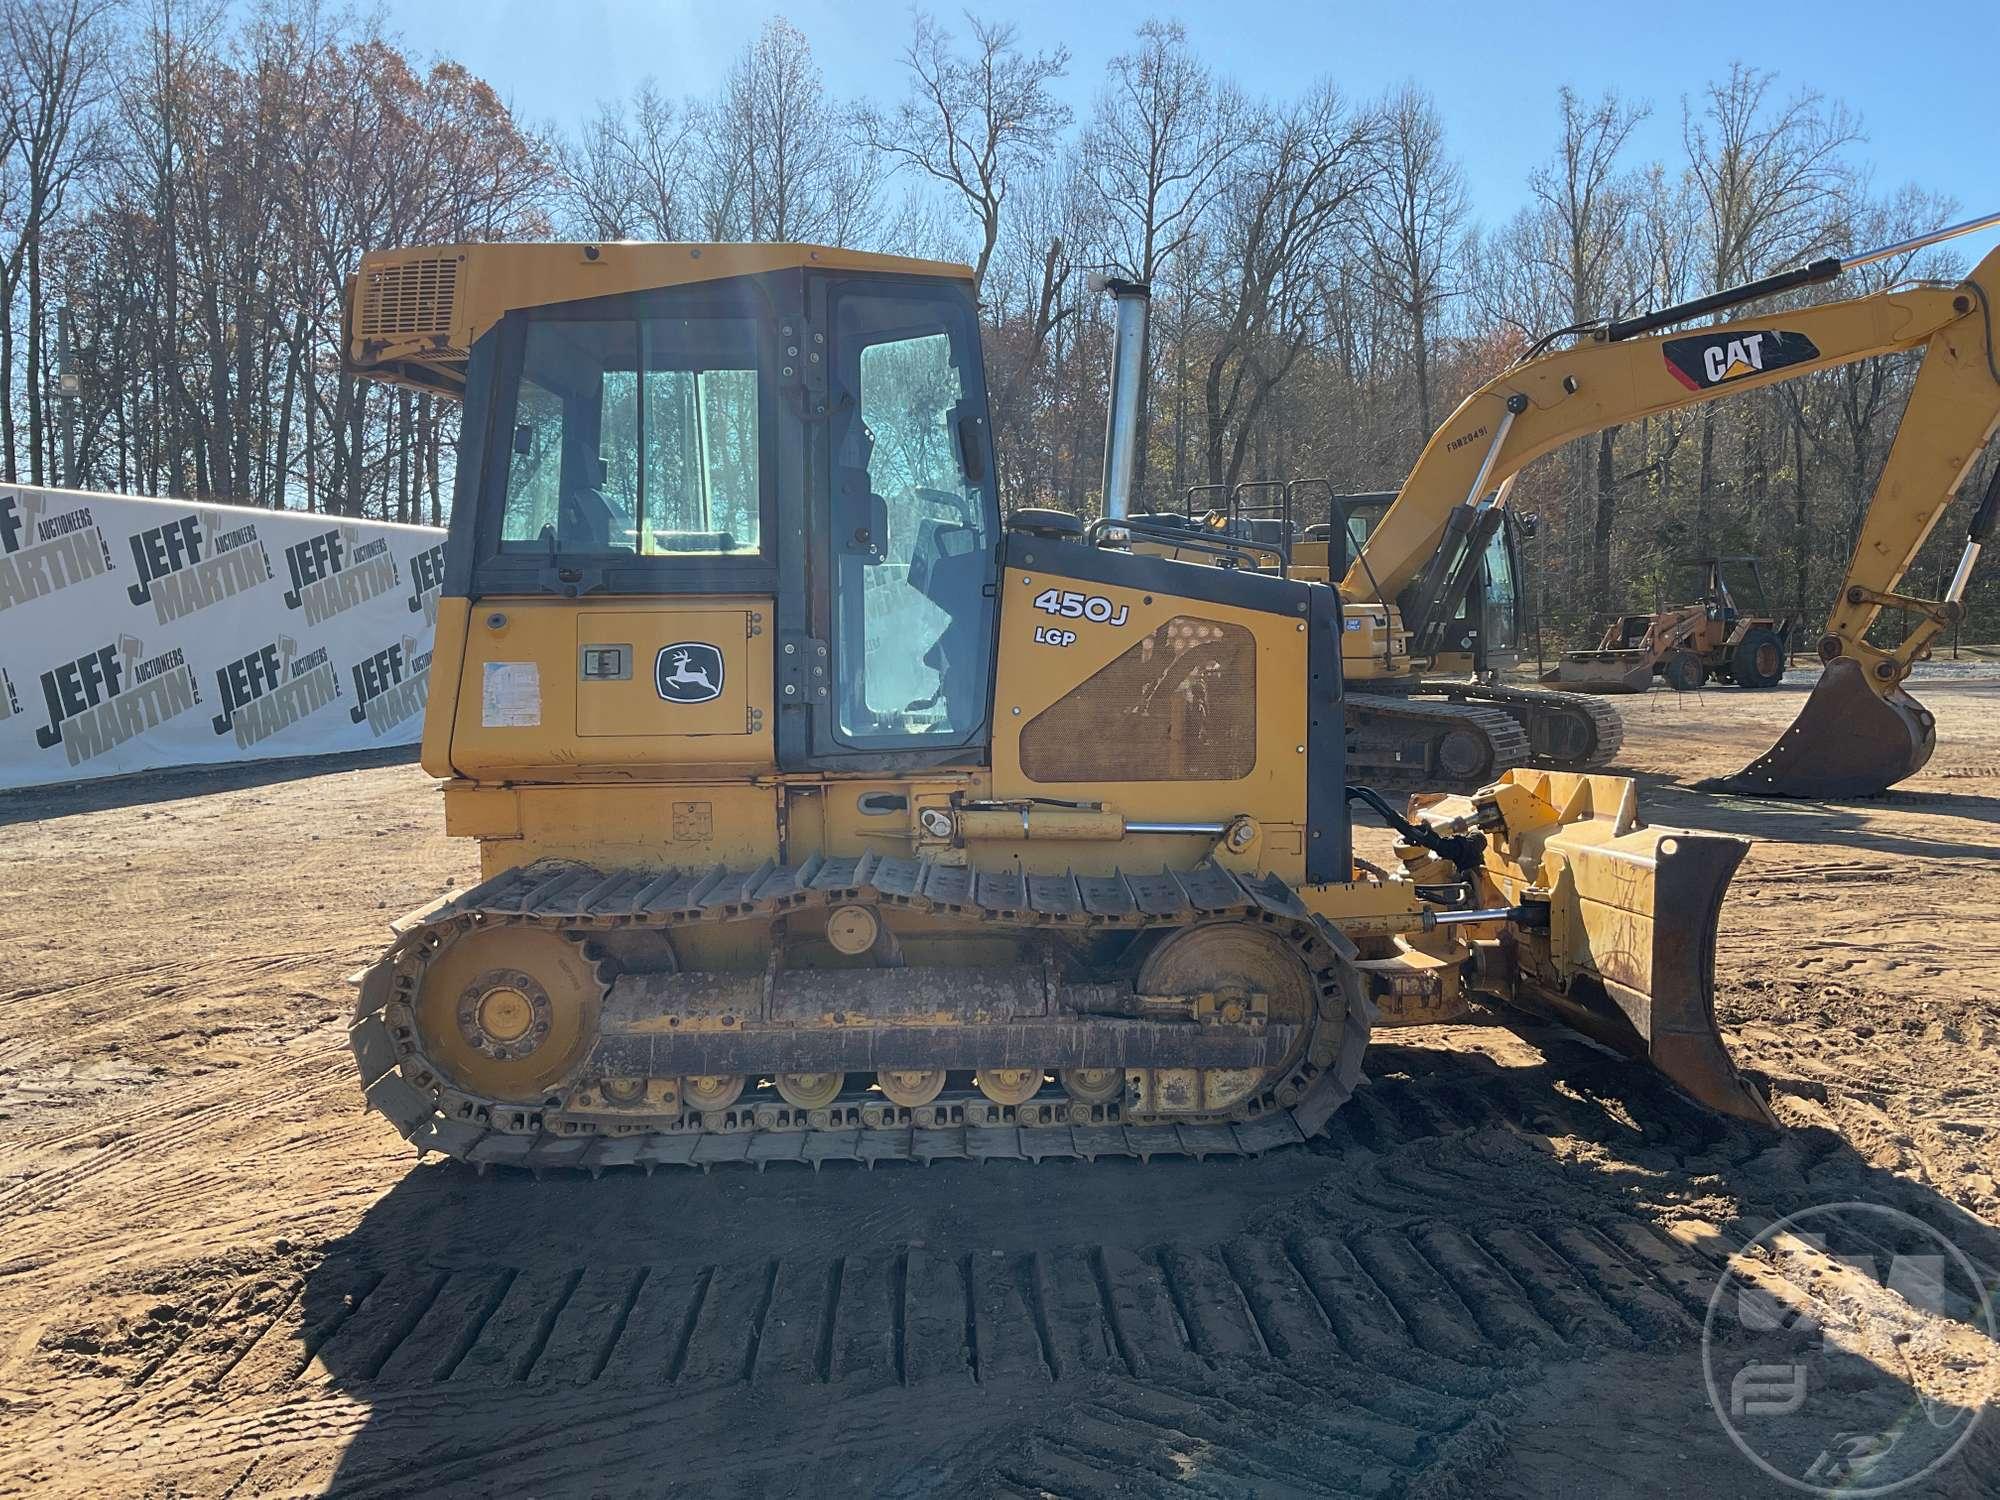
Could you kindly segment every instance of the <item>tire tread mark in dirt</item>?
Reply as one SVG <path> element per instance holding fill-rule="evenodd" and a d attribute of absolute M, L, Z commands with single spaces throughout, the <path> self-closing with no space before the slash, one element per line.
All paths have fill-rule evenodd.
<path fill-rule="evenodd" d="M 1224 1260 L 1243 1292 L 1268 1348 L 1281 1360 L 1338 1357 L 1342 1348 L 1326 1312 L 1289 1259 L 1284 1245 L 1276 1240 L 1257 1238 L 1239 1241 L 1223 1247 Z"/>
<path fill-rule="evenodd" d="M 845 1268 L 845 1257 L 835 1257 L 831 1263 L 822 1311 L 816 1363 L 819 1378 L 822 1383 L 831 1383 L 833 1376 L 834 1336 Z"/>
<path fill-rule="evenodd" d="M 1349 1357 L 1366 1366 L 1385 1348 L 1408 1348 L 1415 1342 L 1405 1319 L 1348 1247 L 1334 1238 L 1294 1238 L 1285 1240 L 1285 1255 L 1315 1299 Z"/>
<path fill-rule="evenodd" d="M 583 1270 L 552 1327 L 528 1380 L 539 1387 L 588 1384 L 605 1344 L 612 1321 L 625 1303 L 632 1282 L 644 1273 L 637 1269 L 594 1264 Z"/>
<path fill-rule="evenodd" d="M 912 1385 L 953 1374 L 969 1379 L 971 1372 L 965 1341 L 965 1294 L 958 1262 L 955 1257 L 938 1255 L 921 1243 L 913 1243 L 906 1252 L 903 1286 L 903 1384 Z"/>
<path fill-rule="evenodd" d="M 1587 1284 L 1569 1257 L 1522 1225 L 1491 1227 L 1477 1237 L 1486 1253 L 1512 1273 L 1539 1314 L 1563 1343 L 1578 1346 L 1608 1344 L 1614 1347 L 1633 1347 L 1635 1342 L 1628 1325 L 1586 1288 Z"/>
<path fill-rule="evenodd" d="M 897 1352 L 892 1339 L 891 1288 L 897 1283 L 894 1258 L 877 1252 L 862 1258 L 849 1257 L 843 1273 L 838 1310 L 835 1321 L 831 1367 L 833 1380 L 858 1391 L 875 1389 L 897 1383 Z"/>
<path fill-rule="evenodd" d="M 1420 1348 L 1470 1363 L 1486 1363 L 1495 1359 L 1495 1351 L 1478 1335 L 1478 1326 L 1461 1301 L 1405 1236 L 1377 1229 L 1356 1235 L 1348 1243 L 1355 1260 L 1397 1311 Z"/>
<path fill-rule="evenodd" d="M 908 1364 L 906 1310 L 907 1305 L 909 1253 L 907 1249 L 894 1258 L 892 1269 L 891 1304 L 891 1337 L 894 1354 L 894 1371 L 896 1384 L 908 1385 Z"/>
<path fill-rule="evenodd" d="M 1687 1244 L 1662 1235 L 1652 1226 L 1630 1219 L 1618 1219 L 1605 1226 L 1606 1237 L 1671 1293 L 1674 1301 L 1696 1320 L 1704 1317 L 1719 1274 Z"/>
<path fill-rule="evenodd" d="M 686 1363 L 695 1328 L 715 1275 L 715 1268 L 711 1266 L 703 1269 L 699 1275 L 696 1286 L 688 1303 L 665 1373 L 666 1383 L 677 1384 Z"/>
<path fill-rule="evenodd" d="M 315 1354 L 364 1303 L 383 1279 L 381 1272 L 355 1270 L 352 1289 L 316 1307 L 302 1294 L 270 1322 L 263 1335 L 248 1343 L 242 1356 L 217 1378 L 216 1387 L 228 1400 L 255 1392 L 284 1388 L 295 1384 L 311 1364 Z M 323 1267 L 314 1275 L 329 1284 L 337 1277 Z"/>
<path fill-rule="evenodd" d="M 568 1273 L 558 1296 L 551 1300 L 536 1324 L 534 1333 L 511 1373 L 511 1379 L 517 1383 L 525 1382 L 548 1344 L 560 1316 L 583 1279 L 584 1271 L 579 1268 Z"/>
<path fill-rule="evenodd" d="M 1192 1345 L 1204 1358 L 1253 1358 L 1267 1353 L 1242 1293 L 1213 1251 L 1170 1246 L 1160 1249 L 1157 1259 Z"/>
<path fill-rule="evenodd" d="M 1436 1269 L 1440 1279 L 1456 1293 L 1475 1323 L 1491 1342 L 1509 1352 L 1559 1345 L 1565 1341 L 1538 1316 L 1531 1297 L 1509 1270 L 1459 1227 L 1435 1222 L 1420 1226 L 1409 1236 L 1412 1247 Z M 1569 1278 L 1568 1266 L 1555 1273 L 1558 1281 Z"/>
<path fill-rule="evenodd" d="M 1186 1297 L 1186 1289 L 1173 1271 L 1170 1260 L 1174 1252 L 1173 1247 L 1163 1247 L 1154 1251 L 1150 1266 L 1157 1273 L 1176 1330 L 1189 1350 L 1205 1360 L 1211 1356 L 1212 1347 L 1204 1347 L 1201 1331 Z"/>
<path fill-rule="evenodd" d="M 552 1321 L 549 1307 L 567 1295 L 566 1287 L 571 1273 L 552 1267 L 517 1269 L 499 1301 L 453 1369 L 450 1379 L 454 1385 L 478 1384 L 499 1385 L 512 1382 L 530 1345 L 543 1335 L 544 1320 Z"/>
<path fill-rule="evenodd" d="M 373 1381 L 440 1295 L 450 1275 L 442 1269 L 412 1270 L 404 1276 L 390 1275 L 316 1353 L 313 1363 L 323 1369 L 329 1382 L 345 1385 Z"/>
<path fill-rule="evenodd" d="M 484 1320 L 485 1310 L 494 1306 L 513 1276 L 505 1269 L 489 1267 L 451 1272 L 435 1299 L 374 1374 L 373 1379 L 386 1384 L 429 1383 L 442 1379 L 447 1363 L 454 1365 L 470 1345 L 465 1335 L 469 1327 Z"/>
<path fill-rule="evenodd" d="M 1045 1332 L 1050 1342 L 1052 1372 L 1061 1380 L 1092 1372 L 1120 1368 L 1124 1361 L 1113 1330 L 1109 1325 L 1100 1279 L 1089 1251 L 1069 1248 L 1036 1255 L 1037 1270 L 1041 1276 Z"/>
<path fill-rule="evenodd" d="M 474 1317 L 468 1320 L 450 1354 L 440 1365 L 434 1377 L 437 1382 L 449 1381 L 483 1332 L 519 1276 L 519 1269 L 510 1267 L 503 1270 L 490 1289 L 487 1298 Z"/>
<path fill-rule="evenodd" d="M 586 1378 L 593 1383 L 602 1377 L 629 1324 L 635 1306 L 650 1276 L 651 1267 L 641 1266 L 617 1314 L 610 1333 L 606 1339 Z"/>
<path fill-rule="evenodd" d="M 1141 1361 L 1137 1358 L 1122 1326 L 1116 1299 L 1113 1294 L 1109 1272 L 1105 1262 L 1105 1251 L 1101 1246 L 1088 1252 L 1089 1269 L 1096 1284 L 1104 1319 L 1114 1347 L 1128 1374 L 1137 1377 L 1141 1374 Z"/>
<path fill-rule="evenodd" d="M 776 1263 L 769 1304 L 750 1367 L 750 1380 L 760 1383 L 812 1384 L 821 1380 L 824 1327 L 827 1315 L 827 1284 L 834 1275 L 838 1260 L 788 1259 Z"/>
<path fill-rule="evenodd" d="M 1113 1309 L 1114 1325 L 1122 1331 L 1120 1341 L 1135 1374 L 1144 1375 L 1163 1366 L 1172 1366 L 1192 1356 L 1193 1346 L 1165 1276 L 1156 1263 L 1122 1248 L 1102 1247 L 1098 1260 L 1106 1275 L 1106 1297 Z"/>
<path fill-rule="evenodd" d="M 1669 1342 L 1678 1343 L 1693 1332 L 1696 1326 L 1674 1301 L 1656 1288 L 1643 1270 L 1609 1240 L 1600 1229 L 1588 1225 L 1568 1224 L 1535 1232 L 1538 1239 L 1565 1257 L 1635 1338 L 1638 1348 Z"/>
<path fill-rule="evenodd" d="M 774 1258 L 768 1264 L 761 1297 L 749 1326 L 748 1345 L 740 1377 L 746 1381 L 752 1377 L 764 1338 L 767 1322 L 773 1303 L 780 1270 L 780 1261 Z"/>
<path fill-rule="evenodd" d="M 1033 1375 L 1048 1380 L 1050 1372 L 1023 1293 L 1021 1268 L 1017 1257 L 990 1252 L 967 1257 L 969 1277 L 974 1294 L 975 1326 L 979 1357 L 978 1373 L 982 1384 L 991 1376 L 1023 1378 Z"/>
<path fill-rule="evenodd" d="M 727 1384 L 745 1378 L 750 1368 L 760 1309 L 764 1307 L 771 1283 L 771 1261 L 717 1266 L 692 1335 L 677 1383 L 689 1388 Z"/>
<path fill-rule="evenodd" d="M 1030 1254 L 1023 1264 L 1022 1292 L 1050 1382 L 1059 1382 L 1064 1375 L 1047 1314 L 1048 1274 L 1044 1252 L 1037 1251 Z"/>
<path fill-rule="evenodd" d="M 304 1280 L 294 1282 L 285 1298 L 250 1336 L 239 1340 L 223 1361 L 211 1371 L 197 1376 L 193 1383 L 200 1390 L 211 1392 L 217 1390 L 228 1377 L 254 1350 L 258 1349 L 272 1329 L 291 1315 L 304 1291 Z"/>

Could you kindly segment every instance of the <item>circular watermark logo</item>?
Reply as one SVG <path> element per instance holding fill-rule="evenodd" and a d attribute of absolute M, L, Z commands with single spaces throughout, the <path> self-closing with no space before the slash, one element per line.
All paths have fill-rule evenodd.
<path fill-rule="evenodd" d="M 1811 1208 L 1777 1221 L 1731 1258 L 1710 1300 L 1701 1345 L 1709 1401 L 1734 1444 L 1760 1470 L 1791 1489 L 1845 1499 L 1892 1494 L 1937 1470 L 1965 1444 L 1989 1401 L 2000 1391 L 2000 1343 L 1992 1294 L 1972 1261 L 1937 1230 L 1912 1216 L 1880 1205 L 1854 1202 Z"/>

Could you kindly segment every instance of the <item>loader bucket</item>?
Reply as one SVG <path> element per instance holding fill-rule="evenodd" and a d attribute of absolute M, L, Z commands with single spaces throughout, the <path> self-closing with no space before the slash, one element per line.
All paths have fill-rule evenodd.
<path fill-rule="evenodd" d="M 1644 693 L 1650 690 L 1654 679 L 1652 658 L 1642 652 L 1570 652 L 1539 679 L 1541 685 L 1590 694 Z"/>
<path fill-rule="evenodd" d="M 1714 1005 L 1714 963 L 1720 908 L 1729 883 L 1749 845 L 1738 838 L 1643 826 L 1638 819 L 1635 786 L 1623 778 L 1519 770 L 1506 773 L 1495 801 L 1506 823 L 1505 836 L 1489 839 L 1482 872 L 1504 900 L 1545 897 L 1551 914 L 1547 932 L 1524 930 L 1516 935 L 1508 1004 L 1565 1026 L 1659 1073 L 1693 1099 L 1721 1113 L 1764 1127 L 1778 1124 L 1767 1102 L 1737 1070 L 1716 1024 Z"/>
<path fill-rule="evenodd" d="M 1747 795 L 1827 799 L 1878 795 L 1925 766 L 1935 749 L 1935 719 L 1922 704 L 1899 687 L 1880 697 L 1868 685 L 1861 662 L 1842 657 L 1828 664 L 1797 717 L 1772 748 L 1734 775 L 1700 782 L 1699 788 Z"/>

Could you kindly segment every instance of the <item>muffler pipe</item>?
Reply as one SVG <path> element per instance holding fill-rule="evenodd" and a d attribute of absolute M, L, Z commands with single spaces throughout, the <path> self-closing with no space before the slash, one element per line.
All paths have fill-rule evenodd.
<path fill-rule="evenodd" d="M 1146 283 L 1111 277 L 1093 277 L 1092 289 L 1110 292 L 1115 302 L 1114 345 L 1104 453 L 1103 498 L 1105 518 L 1122 521 L 1129 515 L 1137 471 L 1142 363 L 1145 353 L 1151 287 Z M 1122 546 L 1130 535 L 1121 529 L 1107 534 L 1107 539 Z"/>

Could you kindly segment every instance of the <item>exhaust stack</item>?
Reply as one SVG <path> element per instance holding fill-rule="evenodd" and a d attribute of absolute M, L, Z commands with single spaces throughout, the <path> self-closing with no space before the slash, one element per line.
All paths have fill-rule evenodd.
<path fill-rule="evenodd" d="M 1129 515 L 1136 472 L 1142 363 L 1145 353 L 1150 287 L 1145 283 L 1109 277 L 1093 277 L 1093 289 L 1110 292 L 1116 303 L 1114 345 L 1104 458 L 1104 513 L 1107 519 L 1122 520 Z"/>

